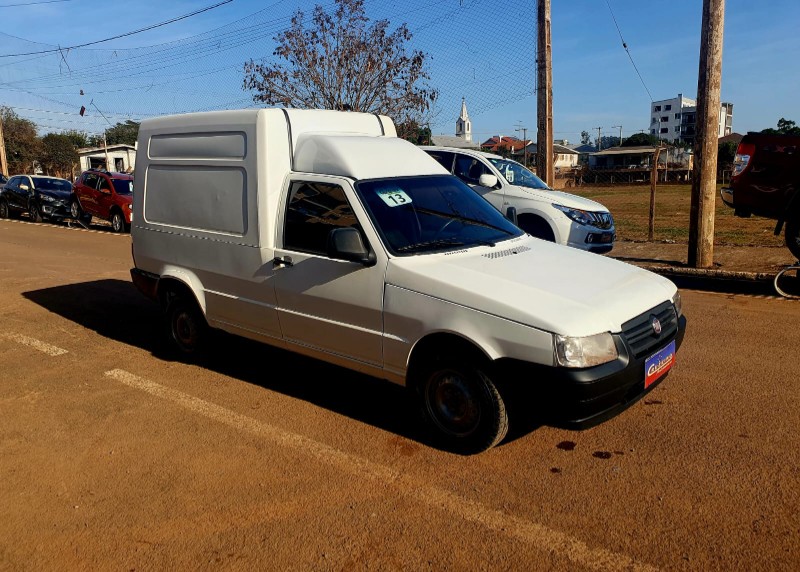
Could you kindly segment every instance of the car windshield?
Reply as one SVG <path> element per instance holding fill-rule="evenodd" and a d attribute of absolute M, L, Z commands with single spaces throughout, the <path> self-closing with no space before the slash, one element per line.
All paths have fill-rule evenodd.
<path fill-rule="evenodd" d="M 70 192 L 72 188 L 72 186 L 70 182 L 66 180 L 58 178 L 36 177 L 33 180 L 35 187 L 40 190 Z"/>
<path fill-rule="evenodd" d="M 508 183 L 520 186 L 537 189 L 549 189 L 546 183 L 522 165 L 514 161 L 498 158 L 488 158 L 489 162 L 498 170 Z"/>
<path fill-rule="evenodd" d="M 505 218 L 498 210 L 456 177 L 449 175 L 434 175 L 360 181 L 355 187 L 364 202 L 377 229 L 390 250 L 396 255 L 408 255 L 483 245 L 493 246 L 498 242 L 522 235 L 522 231 Z"/>
<path fill-rule="evenodd" d="M 117 194 L 124 195 L 128 195 L 132 194 L 133 190 L 133 180 L 121 179 L 112 179 L 112 183 Z"/>

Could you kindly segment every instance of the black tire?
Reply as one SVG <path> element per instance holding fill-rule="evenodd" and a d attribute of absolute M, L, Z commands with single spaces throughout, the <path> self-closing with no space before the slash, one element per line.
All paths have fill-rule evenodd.
<path fill-rule="evenodd" d="M 508 432 L 509 422 L 507 410 L 501 395 L 494 383 L 483 369 L 474 365 L 462 357 L 436 361 L 421 371 L 419 394 L 423 417 L 433 433 L 436 442 L 448 451 L 461 454 L 475 454 L 488 450 L 501 442 Z"/>
<path fill-rule="evenodd" d="M 78 220 L 86 220 L 86 216 L 81 207 L 79 202 L 77 198 L 72 198 L 70 205 L 70 214 L 73 219 Z"/>
<path fill-rule="evenodd" d="M 174 293 L 169 295 L 164 316 L 167 339 L 171 347 L 177 350 L 179 354 L 188 357 L 197 357 L 206 349 L 209 332 L 209 327 L 196 301 L 184 294 Z"/>
<path fill-rule="evenodd" d="M 126 225 L 124 217 L 121 212 L 115 210 L 112 214 L 110 222 L 111 222 L 111 227 L 113 232 L 118 233 L 125 232 Z"/>
<path fill-rule="evenodd" d="M 553 231 L 547 222 L 543 219 L 536 216 L 524 216 L 518 218 L 518 226 L 531 235 L 546 241 L 555 242 L 555 236 Z"/>
<path fill-rule="evenodd" d="M 32 222 L 38 222 L 36 223 L 42 222 L 42 218 L 41 213 L 37 204 L 34 202 L 29 205 L 29 216 Z"/>
<path fill-rule="evenodd" d="M 5 219 L 10 218 L 10 212 L 9 207 L 6 201 L 4 200 L 0 200 L 0 219 Z"/>
<path fill-rule="evenodd" d="M 785 238 L 786 245 L 794 257 L 800 262 L 800 213 L 795 213 L 792 219 L 786 221 Z"/>

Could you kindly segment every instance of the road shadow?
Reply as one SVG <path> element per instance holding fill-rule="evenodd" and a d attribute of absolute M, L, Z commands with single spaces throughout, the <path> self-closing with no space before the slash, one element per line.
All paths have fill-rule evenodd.
<path fill-rule="evenodd" d="M 432 447 L 438 447 L 429 437 L 413 397 L 404 387 L 308 357 L 219 331 L 214 332 L 210 351 L 196 360 L 189 361 L 174 354 L 165 342 L 160 311 L 156 304 L 142 295 L 131 282 L 106 279 L 24 292 L 24 297 L 46 309 L 95 332 L 99 335 L 149 352 L 157 359 L 195 364 L 220 374 L 290 396 Z M 519 416 L 504 443 L 508 443 L 534 430 L 542 424 L 525 416 Z"/>

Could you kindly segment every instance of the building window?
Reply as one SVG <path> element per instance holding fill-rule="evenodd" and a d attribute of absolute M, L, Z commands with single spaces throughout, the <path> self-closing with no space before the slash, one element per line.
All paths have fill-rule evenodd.
<path fill-rule="evenodd" d="M 662 123 L 665 123 L 669 121 L 669 117 L 667 116 L 662 116 L 660 119 Z"/>
<path fill-rule="evenodd" d="M 668 127 L 663 127 L 662 129 L 661 127 L 660 133 L 665 134 L 663 133 L 668 133 Z"/>
<path fill-rule="evenodd" d="M 671 105 L 669 104 L 664 106 L 664 110 L 667 111 L 671 110 Z"/>
<path fill-rule="evenodd" d="M 661 107 L 659 104 L 658 106 L 654 106 L 653 110 L 654 114 L 655 112 L 659 112 L 661 111 Z"/>
<path fill-rule="evenodd" d="M 674 119 L 679 120 L 681 118 L 681 114 L 679 113 L 675 113 L 674 115 Z"/>
<path fill-rule="evenodd" d="M 674 129 L 675 133 L 680 132 L 680 126 L 675 126 Z"/>
<path fill-rule="evenodd" d="M 656 130 L 655 129 L 651 129 L 651 134 L 654 135 L 656 134 Z"/>

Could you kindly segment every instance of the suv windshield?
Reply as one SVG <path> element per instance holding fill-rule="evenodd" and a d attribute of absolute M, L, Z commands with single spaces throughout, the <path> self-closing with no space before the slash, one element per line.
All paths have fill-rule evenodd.
<path fill-rule="evenodd" d="M 433 175 L 362 181 L 356 184 L 356 189 L 367 207 L 370 215 L 384 241 L 393 253 L 401 255 L 415 254 L 482 245 L 494 246 L 497 242 L 524 234 L 488 202 L 457 178 L 450 175 Z"/>
<path fill-rule="evenodd" d="M 534 174 L 522 165 L 514 161 L 489 157 L 488 160 L 500 173 L 508 183 L 520 186 L 537 189 L 550 189 L 547 185 Z"/>
<path fill-rule="evenodd" d="M 117 194 L 124 195 L 128 195 L 132 194 L 133 190 L 133 180 L 121 179 L 112 179 L 112 183 Z"/>
<path fill-rule="evenodd" d="M 56 191 L 67 192 L 71 191 L 72 187 L 71 183 L 65 179 L 56 178 L 34 177 L 33 182 L 36 188 L 40 190 Z"/>

